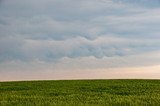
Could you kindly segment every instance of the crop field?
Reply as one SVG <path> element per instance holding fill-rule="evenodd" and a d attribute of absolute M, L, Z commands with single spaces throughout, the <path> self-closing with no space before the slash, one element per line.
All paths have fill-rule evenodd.
<path fill-rule="evenodd" d="M 160 80 L 60 80 L 58 81 L 31 81 L 9 82 L 0 82 L 0 106 L 160 106 Z"/>

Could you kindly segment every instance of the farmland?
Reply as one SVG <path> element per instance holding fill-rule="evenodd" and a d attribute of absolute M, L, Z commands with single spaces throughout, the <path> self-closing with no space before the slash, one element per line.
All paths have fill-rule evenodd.
<path fill-rule="evenodd" d="M 155 106 L 160 105 L 160 80 L 60 80 L 56 81 L 30 81 L 8 82 L 0 82 L 0 106 L 98 106 L 122 106 L 120 105 L 126 106 L 130 105 L 131 106 L 145 106 L 143 105 Z"/>

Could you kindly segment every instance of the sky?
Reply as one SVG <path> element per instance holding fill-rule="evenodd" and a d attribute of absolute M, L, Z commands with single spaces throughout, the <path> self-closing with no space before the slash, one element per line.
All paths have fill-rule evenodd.
<path fill-rule="evenodd" d="M 160 0 L 0 0 L 0 81 L 19 80 L 44 80 L 83 79 L 124 79 L 128 78 L 149 79 L 160 79 Z"/>

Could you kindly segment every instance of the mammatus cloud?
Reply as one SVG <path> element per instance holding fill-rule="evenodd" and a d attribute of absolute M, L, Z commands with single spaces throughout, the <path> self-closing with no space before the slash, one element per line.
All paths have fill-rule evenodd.
<path fill-rule="evenodd" d="M 60 70 L 63 72 L 68 72 L 65 70 L 76 70 L 80 69 L 87 70 L 89 69 L 96 70 L 112 68 L 132 67 L 151 66 L 160 64 L 159 58 L 160 42 L 160 4 L 159 0 L 149 1 L 151 0 L 133 0 L 135 1 L 127 0 L 80 0 L 82 1 L 74 0 L 27 0 L 23 1 L 19 0 L 1 0 L 0 5 L 0 72 L 7 75 L 6 72 L 11 73 L 15 72 L 20 73 L 20 70 L 25 73 L 31 73 L 31 71 L 35 71 L 41 69 L 41 72 L 44 73 L 48 70 L 55 72 L 58 72 L 55 70 Z"/>

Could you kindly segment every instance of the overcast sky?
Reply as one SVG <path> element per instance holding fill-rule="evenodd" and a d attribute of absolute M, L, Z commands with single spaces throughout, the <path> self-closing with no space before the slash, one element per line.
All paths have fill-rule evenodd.
<path fill-rule="evenodd" d="M 17 80 L 50 79 L 93 79 L 127 78 L 160 78 L 160 0 L 0 0 L 0 80 Z"/>

